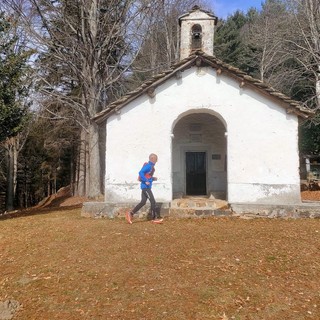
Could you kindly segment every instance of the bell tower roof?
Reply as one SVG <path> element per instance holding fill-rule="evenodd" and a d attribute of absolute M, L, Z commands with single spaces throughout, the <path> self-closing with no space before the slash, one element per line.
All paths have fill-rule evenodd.
<path fill-rule="evenodd" d="M 179 23 L 181 26 L 181 20 L 186 17 L 192 15 L 193 13 L 198 11 L 204 13 L 209 16 L 215 19 L 216 20 L 215 24 L 217 24 L 218 19 L 212 12 L 205 10 L 201 9 L 200 6 L 196 5 L 194 6 L 193 6 L 191 10 L 190 10 L 186 13 L 182 14 L 178 19 L 179 19 Z"/>

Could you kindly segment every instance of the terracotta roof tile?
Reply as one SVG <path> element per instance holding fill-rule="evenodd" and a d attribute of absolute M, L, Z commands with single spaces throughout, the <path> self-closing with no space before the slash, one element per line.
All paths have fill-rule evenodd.
<path fill-rule="evenodd" d="M 241 83 L 248 85 L 271 98 L 275 98 L 282 103 L 283 107 L 286 108 L 289 113 L 294 113 L 303 118 L 307 118 L 314 115 L 313 111 L 303 106 L 300 102 L 293 100 L 289 97 L 273 88 L 260 80 L 254 78 L 237 68 L 225 63 L 217 58 L 206 54 L 201 51 L 196 51 L 191 55 L 175 64 L 168 70 L 164 71 L 150 79 L 146 81 L 137 88 L 130 92 L 120 99 L 108 105 L 107 108 L 96 114 L 93 118 L 97 123 L 100 123 L 107 119 L 113 112 L 117 111 L 136 98 L 147 92 L 150 87 L 157 87 L 168 79 L 175 75 L 178 72 L 189 68 L 197 63 L 197 62 L 204 66 L 208 65 L 218 70 L 219 69 L 224 73 L 236 79 Z"/>

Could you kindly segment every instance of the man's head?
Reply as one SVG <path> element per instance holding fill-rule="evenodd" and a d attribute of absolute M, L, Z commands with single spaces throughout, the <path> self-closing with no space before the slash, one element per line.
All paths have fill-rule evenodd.
<path fill-rule="evenodd" d="M 149 161 L 153 162 L 155 164 L 157 162 L 158 158 L 156 154 L 152 153 L 149 155 Z"/>

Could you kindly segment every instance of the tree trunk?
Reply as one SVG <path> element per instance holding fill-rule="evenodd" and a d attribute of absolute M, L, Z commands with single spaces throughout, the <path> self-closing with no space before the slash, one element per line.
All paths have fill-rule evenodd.
<path fill-rule="evenodd" d="M 16 138 L 11 138 L 6 141 L 5 145 L 7 161 L 6 184 L 6 211 L 10 211 L 14 209 L 14 202 L 17 178 L 17 142 Z"/>
<path fill-rule="evenodd" d="M 318 71 L 316 81 L 316 89 L 317 105 L 318 109 L 320 109 L 320 64 L 318 67 Z"/>
<path fill-rule="evenodd" d="M 76 176 L 74 195 L 81 196 L 85 196 L 86 194 L 86 150 L 87 140 L 86 136 L 87 134 L 84 128 L 83 130 L 82 128 L 80 136 L 80 140 L 78 154 L 78 160 L 76 165 L 76 169 L 75 178 Z"/>
<path fill-rule="evenodd" d="M 91 122 L 90 127 L 89 125 L 88 142 L 88 180 L 89 184 L 88 197 L 93 199 L 98 198 L 101 194 L 101 175 L 100 160 L 99 137 L 99 127 L 95 122 Z"/>

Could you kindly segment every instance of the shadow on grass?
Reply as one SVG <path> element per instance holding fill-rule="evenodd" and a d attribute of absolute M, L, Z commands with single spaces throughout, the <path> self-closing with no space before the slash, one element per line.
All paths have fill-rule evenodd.
<path fill-rule="evenodd" d="M 0 214 L 0 221 L 10 219 L 23 217 L 36 215 L 47 214 L 53 212 L 66 211 L 75 209 L 82 208 L 82 203 L 76 204 L 75 205 L 61 206 L 61 205 L 65 200 L 69 198 L 70 197 L 62 197 L 58 199 L 56 199 L 46 206 L 40 206 L 42 207 L 37 206 L 33 207 L 27 209 L 17 210 L 11 212 Z"/>
<path fill-rule="evenodd" d="M 53 211 L 66 211 L 81 208 L 83 204 L 83 202 L 87 200 L 85 197 L 79 197 L 73 196 L 70 190 L 70 186 L 66 186 L 68 187 L 63 187 L 56 193 L 52 195 L 45 198 L 36 205 L 36 206 L 24 209 L 19 209 L 5 213 L 0 214 L 0 221 L 3 220 L 16 218 L 50 213 Z"/>

